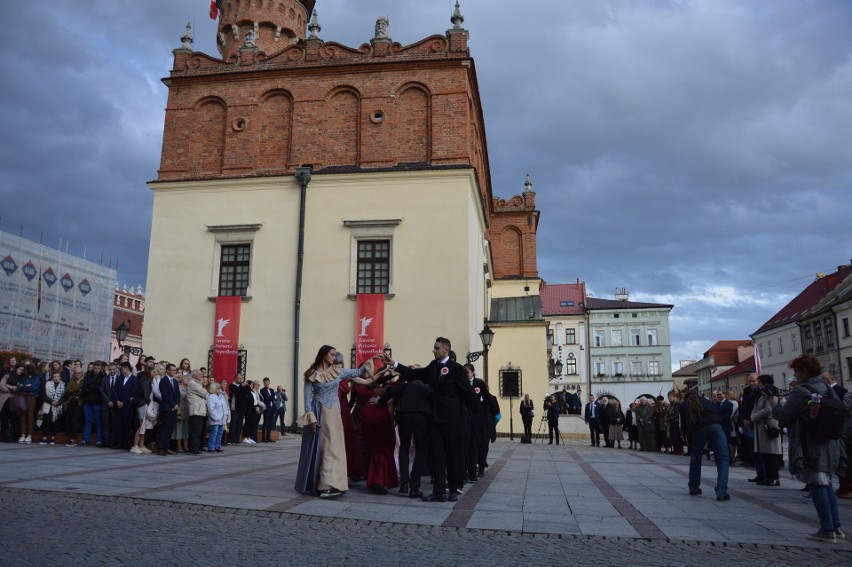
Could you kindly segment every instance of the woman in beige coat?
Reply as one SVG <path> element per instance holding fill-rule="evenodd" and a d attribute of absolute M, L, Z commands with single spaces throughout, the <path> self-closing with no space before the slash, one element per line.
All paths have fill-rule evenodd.
<path fill-rule="evenodd" d="M 774 386 L 774 379 L 772 375 L 759 375 L 758 382 L 760 392 L 768 392 L 771 396 L 758 395 L 750 419 L 754 425 L 754 448 L 756 476 L 748 481 L 767 486 L 780 486 L 779 473 L 782 451 L 782 447 L 779 424 L 777 420 L 772 417 L 772 408 L 769 402 L 770 396 L 777 404 L 777 391 Z M 772 430 L 780 432 L 773 437 L 767 432 Z"/>

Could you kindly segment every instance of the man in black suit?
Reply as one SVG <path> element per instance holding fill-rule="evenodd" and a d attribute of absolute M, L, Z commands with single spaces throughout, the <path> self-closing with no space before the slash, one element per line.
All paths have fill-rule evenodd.
<path fill-rule="evenodd" d="M 433 389 L 433 401 L 432 410 L 433 428 L 430 438 L 430 450 L 429 457 L 435 477 L 432 494 L 423 496 L 423 501 L 456 501 L 462 485 L 463 450 L 462 441 L 463 437 L 462 414 L 465 405 L 469 405 L 473 399 L 473 390 L 462 365 L 453 360 L 449 356 L 451 345 L 450 340 L 439 336 L 435 341 L 433 352 L 434 360 L 424 368 L 410 368 L 394 361 L 386 355 L 383 358 L 384 363 L 394 368 L 405 381 L 419 380 Z M 445 487 L 449 489 L 449 498 L 444 495 Z"/>
<path fill-rule="evenodd" d="M 586 404 L 584 418 L 589 427 L 591 438 L 591 446 L 600 446 L 600 405 L 595 401 L 595 397 L 593 395 L 589 395 L 589 402 Z"/>
<path fill-rule="evenodd" d="M 432 405 L 432 393 L 426 385 L 419 381 L 414 381 L 390 385 L 385 390 L 377 404 L 385 406 L 388 402 L 393 401 L 395 419 L 398 427 L 400 442 L 399 450 L 400 494 L 406 494 L 411 498 L 422 498 L 423 494 L 420 490 L 422 473 L 425 462 L 431 425 Z M 409 475 L 409 454 L 412 438 L 415 444 L 415 455 Z"/>
<path fill-rule="evenodd" d="M 260 390 L 260 396 L 266 408 L 263 413 L 263 422 L 261 442 L 271 442 L 271 433 L 273 429 L 276 414 L 275 401 L 275 393 L 270 386 L 270 380 L 268 377 L 263 379 L 263 383 L 264 387 Z"/>
<path fill-rule="evenodd" d="M 175 364 L 168 364 L 166 368 L 166 376 L 162 377 L 159 382 L 159 389 L 161 401 L 159 407 L 159 420 L 161 425 L 159 443 L 159 455 L 166 455 L 175 454 L 170 448 L 171 439 L 176 423 L 180 400 L 180 396 L 179 383 L 175 377 L 176 369 Z"/>
<path fill-rule="evenodd" d="M 602 396 L 598 406 L 599 414 L 599 421 L 598 423 L 600 431 L 602 432 L 604 437 L 605 447 L 610 448 L 614 447 L 614 441 L 610 440 L 609 436 L 610 418 L 610 412 L 612 407 L 609 403 L 608 397 Z"/>
<path fill-rule="evenodd" d="M 116 448 L 127 450 L 131 449 L 133 437 L 132 433 L 137 415 L 133 397 L 136 388 L 137 380 L 132 374 L 132 366 L 127 362 L 122 362 L 120 366 L 120 373 L 114 388 L 114 399 L 116 420 L 115 425 L 115 436 Z"/>
<path fill-rule="evenodd" d="M 103 431 L 104 435 L 104 447 L 112 448 L 116 447 L 116 423 L 117 415 L 114 401 L 115 387 L 118 380 L 118 374 L 116 365 L 111 362 L 107 368 L 107 372 L 104 372 L 104 363 L 101 361 L 94 361 L 92 372 L 100 377 L 100 392 L 102 400 Z"/>

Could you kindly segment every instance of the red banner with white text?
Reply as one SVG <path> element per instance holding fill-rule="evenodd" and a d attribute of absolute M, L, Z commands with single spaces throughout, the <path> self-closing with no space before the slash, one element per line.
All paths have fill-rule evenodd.
<path fill-rule="evenodd" d="M 357 294 L 356 347 L 356 366 L 360 366 L 365 361 L 375 355 L 382 355 L 384 347 L 384 294 Z"/>
<path fill-rule="evenodd" d="M 238 367 L 239 333 L 241 301 L 241 296 L 221 296 L 216 298 L 216 315 L 214 327 L 213 354 L 213 364 L 209 372 L 218 381 L 226 380 L 228 383 L 232 382 L 237 371 Z"/>

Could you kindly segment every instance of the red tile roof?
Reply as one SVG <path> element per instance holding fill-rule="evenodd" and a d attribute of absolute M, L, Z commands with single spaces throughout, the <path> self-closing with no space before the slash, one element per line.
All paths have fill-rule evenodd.
<path fill-rule="evenodd" d="M 716 366 L 733 366 L 739 364 L 738 347 L 750 347 L 754 345 L 751 340 L 722 340 L 716 342 L 709 350 L 704 353 L 704 358 L 713 357 Z"/>
<path fill-rule="evenodd" d="M 727 370 L 712 378 L 711 377 L 711 382 L 715 381 L 736 375 L 754 373 L 754 356 L 751 356 L 735 366 Z"/>
<path fill-rule="evenodd" d="M 542 305 L 542 314 L 545 316 L 568 315 L 583 314 L 585 310 L 586 299 L 585 282 L 578 281 L 576 284 L 561 284 L 549 285 L 545 283 L 541 285 L 540 294 Z"/>
<path fill-rule="evenodd" d="M 852 265 L 839 266 L 836 272 L 817 279 L 809 285 L 792 300 L 760 327 L 753 335 L 781 326 L 798 321 L 806 311 L 814 306 L 828 293 L 852 275 Z"/>

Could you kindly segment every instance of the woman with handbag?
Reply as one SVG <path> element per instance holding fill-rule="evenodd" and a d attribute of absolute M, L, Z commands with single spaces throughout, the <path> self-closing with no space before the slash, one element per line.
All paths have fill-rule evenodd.
<path fill-rule="evenodd" d="M 61 381 L 61 372 L 54 372 L 51 376 L 51 380 L 46 383 L 44 400 L 45 409 L 42 427 L 43 437 L 40 443 L 42 445 L 55 445 L 55 433 L 58 428 L 60 419 L 63 414 L 65 397 L 66 385 Z"/>
<path fill-rule="evenodd" d="M 156 422 L 159 411 L 159 404 L 153 400 L 152 389 L 152 377 L 150 373 L 146 372 L 139 372 L 137 375 L 137 383 L 134 398 L 137 409 L 137 414 L 139 421 L 139 427 L 134 438 L 134 443 L 130 453 L 137 454 L 152 453 L 152 451 L 145 446 L 145 434 L 147 430 L 153 429 Z"/>
<path fill-rule="evenodd" d="M 758 396 L 749 420 L 754 424 L 754 448 L 756 476 L 748 481 L 765 486 L 780 486 L 779 474 L 782 446 L 778 421 L 772 417 L 772 408 L 769 403 L 771 398 L 777 405 L 777 391 L 774 386 L 774 379 L 772 375 L 763 374 L 758 377 L 759 392 L 769 394 Z"/>
<path fill-rule="evenodd" d="M 245 422 L 243 430 L 243 444 L 257 444 L 258 429 L 260 418 L 266 408 L 261 399 L 259 391 L 259 383 L 255 381 L 248 381 L 250 388 L 250 394 L 251 406 L 246 410 Z"/>

